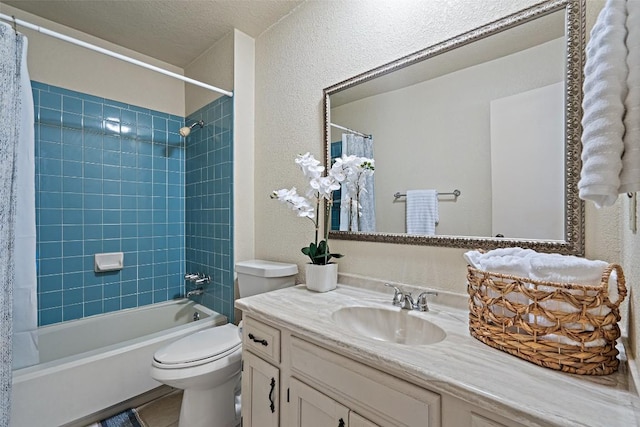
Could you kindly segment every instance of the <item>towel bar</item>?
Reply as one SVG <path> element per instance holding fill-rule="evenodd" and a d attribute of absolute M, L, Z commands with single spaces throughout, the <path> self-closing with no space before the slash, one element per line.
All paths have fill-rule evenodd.
<path fill-rule="evenodd" d="M 457 197 L 461 195 L 461 194 L 460 190 L 456 189 L 452 192 L 448 192 L 442 193 L 438 192 L 438 195 L 452 195 L 457 198 Z M 401 197 L 405 197 L 407 195 L 404 193 L 397 192 L 393 195 L 395 200 Z"/>

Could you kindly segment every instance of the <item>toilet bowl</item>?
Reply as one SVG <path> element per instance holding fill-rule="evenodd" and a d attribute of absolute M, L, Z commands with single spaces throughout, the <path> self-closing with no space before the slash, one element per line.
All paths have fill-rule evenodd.
<path fill-rule="evenodd" d="M 197 332 L 178 340 L 156 351 L 152 362 L 151 375 L 155 380 L 184 391 L 179 420 L 179 427 L 235 427 L 240 423 L 239 413 L 236 409 L 236 395 L 239 390 L 241 366 L 241 336 L 238 328 L 232 323 Z"/>
<path fill-rule="evenodd" d="M 151 375 L 157 381 L 184 391 L 178 427 L 237 427 L 240 423 L 240 412 L 237 398 L 240 388 L 241 362 L 241 331 L 232 323 L 198 332 L 180 339 L 156 351 L 152 362 Z M 237 263 L 238 285 L 240 296 L 245 297 L 294 285 L 298 265 L 260 260 L 251 260 Z"/>

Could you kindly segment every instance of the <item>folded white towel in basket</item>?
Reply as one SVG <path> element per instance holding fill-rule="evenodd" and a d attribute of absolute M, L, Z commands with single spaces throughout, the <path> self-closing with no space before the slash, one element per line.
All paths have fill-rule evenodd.
<path fill-rule="evenodd" d="M 588 259 L 574 256 L 555 254 L 539 254 L 531 258 L 531 278 L 535 280 L 544 281 L 549 281 L 559 283 L 570 283 L 593 286 L 597 286 L 601 284 L 604 271 L 609 265 L 606 261 Z M 618 300 L 617 276 L 614 269 L 609 279 L 608 288 L 609 299 L 613 302 Z"/>
<path fill-rule="evenodd" d="M 574 256 L 555 254 L 539 254 L 531 258 L 531 278 L 535 280 L 556 282 L 561 283 L 573 283 L 585 285 L 597 285 L 601 283 L 603 272 L 608 265 L 605 261 L 591 260 Z"/>
<path fill-rule="evenodd" d="M 531 278 L 535 280 L 562 283 L 569 283 L 594 286 L 600 285 L 602 281 L 602 276 L 609 263 L 598 260 L 590 260 L 574 256 L 568 256 L 557 254 L 539 254 L 531 259 Z M 572 304 L 553 300 L 539 302 L 540 306 L 547 310 L 569 313 L 576 313 L 582 310 Z M 618 301 L 617 275 L 614 269 L 609 278 L 608 284 L 609 298 L 612 302 Z M 581 344 L 567 337 L 553 334 L 548 334 L 541 339 L 573 345 Z M 576 323 L 562 325 L 566 328 L 578 331 L 594 331 L 594 326 L 589 323 Z M 544 316 L 530 316 L 529 322 L 548 327 L 556 325 Z M 612 310 L 603 304 L 597 307 L 588 310 L 589 315 L 604 316 Z M 605 345 L 605 340 L 599 339 L 586 343 L 588 347 Z M 550 286 L 537 286 L 538 291 L 553 292 L 558 288 Z M 564 290 L 575 295 L 584 295 L 584 290 Z M 597 291 L 586 291 L 590 294 L 596 295 Z"/>
<path fill-rule="evenodd" d="M 529 277 L 530 269 L 529 258 L 537 253 L 533 250 L 516 247 L 510 248 L 501 248 L 482 253 L 478 251 L 469 251 L 462 255 L 469 265 L 484 271 L 488 271 L 507 275 L 523 277 Z M 510 292 L 505 295 L 505 299 L 511 302 L 523 304 L 528 304 L 529 300 L 524 294 L 517 292 Z M 509 317 L 514 317 L 515 313 L 499 304 L 495 304 L 490 307 L 493 313 Z M 489 289 L 487 294 L 491 299 L 500 296 L 496 291 Z"/>
<path fill-rule="evenodd" d="M 464 252 L 463 256 L 468 264 L 475 268 L 487 271 L 494 271 L 487 268 L 487 261 L 491 267 L 492 263 L 500 268 L 500 263 L 504 263 L 505 271 L 495 271 L 502 274 L 514 274 L 507 271 L 513 268 L 508 266 L 508 262 L 500 261 L 500 258 L 510 256 L 510 261 L 520 264 L 517 268 L 520 274 L 528 278 L 529 268 L 529 263 L 524 259 L 537 253 L 530 249 L 525 249 L 518 247 L 510 247 L 508 248 L 499 248 L 484 253 L 476 250 Z M 522 272 L 522 269 L 527 270 Z"/>
<path fill-rule="evenodd" d="M 508 275 L 526 277 L 537 281 L 595 286 L 602 284 L 603 274 L 608 266 L 607 262 L 557 254 L 542 254 L 529 249 L 515 248 L 496 249 L 485 253 L 477 251 L 467 251 L 463 256 L 469 265 L 481 270 Z M 547 310 L 565 313 L 576 313 L 582 310 L 568 303 L 554 300 L 540 301 L 539 306 Z M 618 301 L 617 273 L 613 270 L 608 281 L 609 298 L 613 302 Z M 561 335 L 553 334 L 548 334 L 540 338 L 544 340 L 579 346 L 580 342 Z M 531 314 L 526 321 L 545 327 L 551 327 L 557 325 L 546 317 Z M 592 331 L 596 328 L 591 324 L 574 322 L 562 326 L 575 332 Z M 532 304 L 525 295 L 513 292 L 506 295 L 504 299 L 523 304 Z M 494 314 L 512 317 L 516 314 L 499 304 L 494 304 L 490 308 Z M 588 310 L 589 315 L 603 316 L 612 311 L 603 304 L 597 307 Z M 553 292 L 559 288 L 552 286 L 537 285 L 535 289 L 546 292 Z M 605 344 L 604 338 L 585 343 L 586 347 L 601 346 Z M 491 299 L 498 296 L 497 291 L 483 289 Z M 585 291 L 576 289 L 567 291 L 581 296 Z M 530 289 L 534 287 L 533 283 L 529 285 Z M 589 291 L 594 295 L 597 291 Z M 479 300 L 474 304 L 480 304 Z"/>

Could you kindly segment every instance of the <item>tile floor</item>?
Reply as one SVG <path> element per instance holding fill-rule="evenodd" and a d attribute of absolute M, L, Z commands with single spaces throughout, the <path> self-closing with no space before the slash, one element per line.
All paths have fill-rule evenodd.
<path fill-rule="evenodd" d="M 182 391 L 178 390 L 160 398 L 136 408 L 139 416 L 145 427 L 177 427 L 178 423 L 180 408 L 182 397 Z"/>

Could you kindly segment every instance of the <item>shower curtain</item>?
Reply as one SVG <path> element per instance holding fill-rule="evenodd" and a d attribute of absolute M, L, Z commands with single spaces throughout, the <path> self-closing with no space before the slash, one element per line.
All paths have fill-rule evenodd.
<path fill-rule="evenodd" d="M 361 207 L 361 214 L 359 217 L 356 209 L 349 209 L 350 203 L 346 191 L 342 191 L 340 215 L 340 231 L 353 231 L 372 232 L 376 231 L 375 209 L 374 180 L 374 176 L 367 176 L 363 190 L 360 193 L 359 200 Z M 367 138 L 349 133 L 342 133 L 342 151 L 343 155 L 354 155 L 374 159 L 373 146 L 373 140 L 371 136 Z"/>
<path fill-rule="evenodd" d="M 27 39 L 17 33 L 8 25 L 0 22 L 0 427 L 8 426 L 10 417 L 12 373 L 14 362 L 18 366 L 38 362 L 37 345 L 35 339 L 37 326 L 35 244 L 34 135 L 33 103 L 26 61 Z M 20 339 L 14 339 L 14 333 L 29 337 L 26 344 Z"/>

